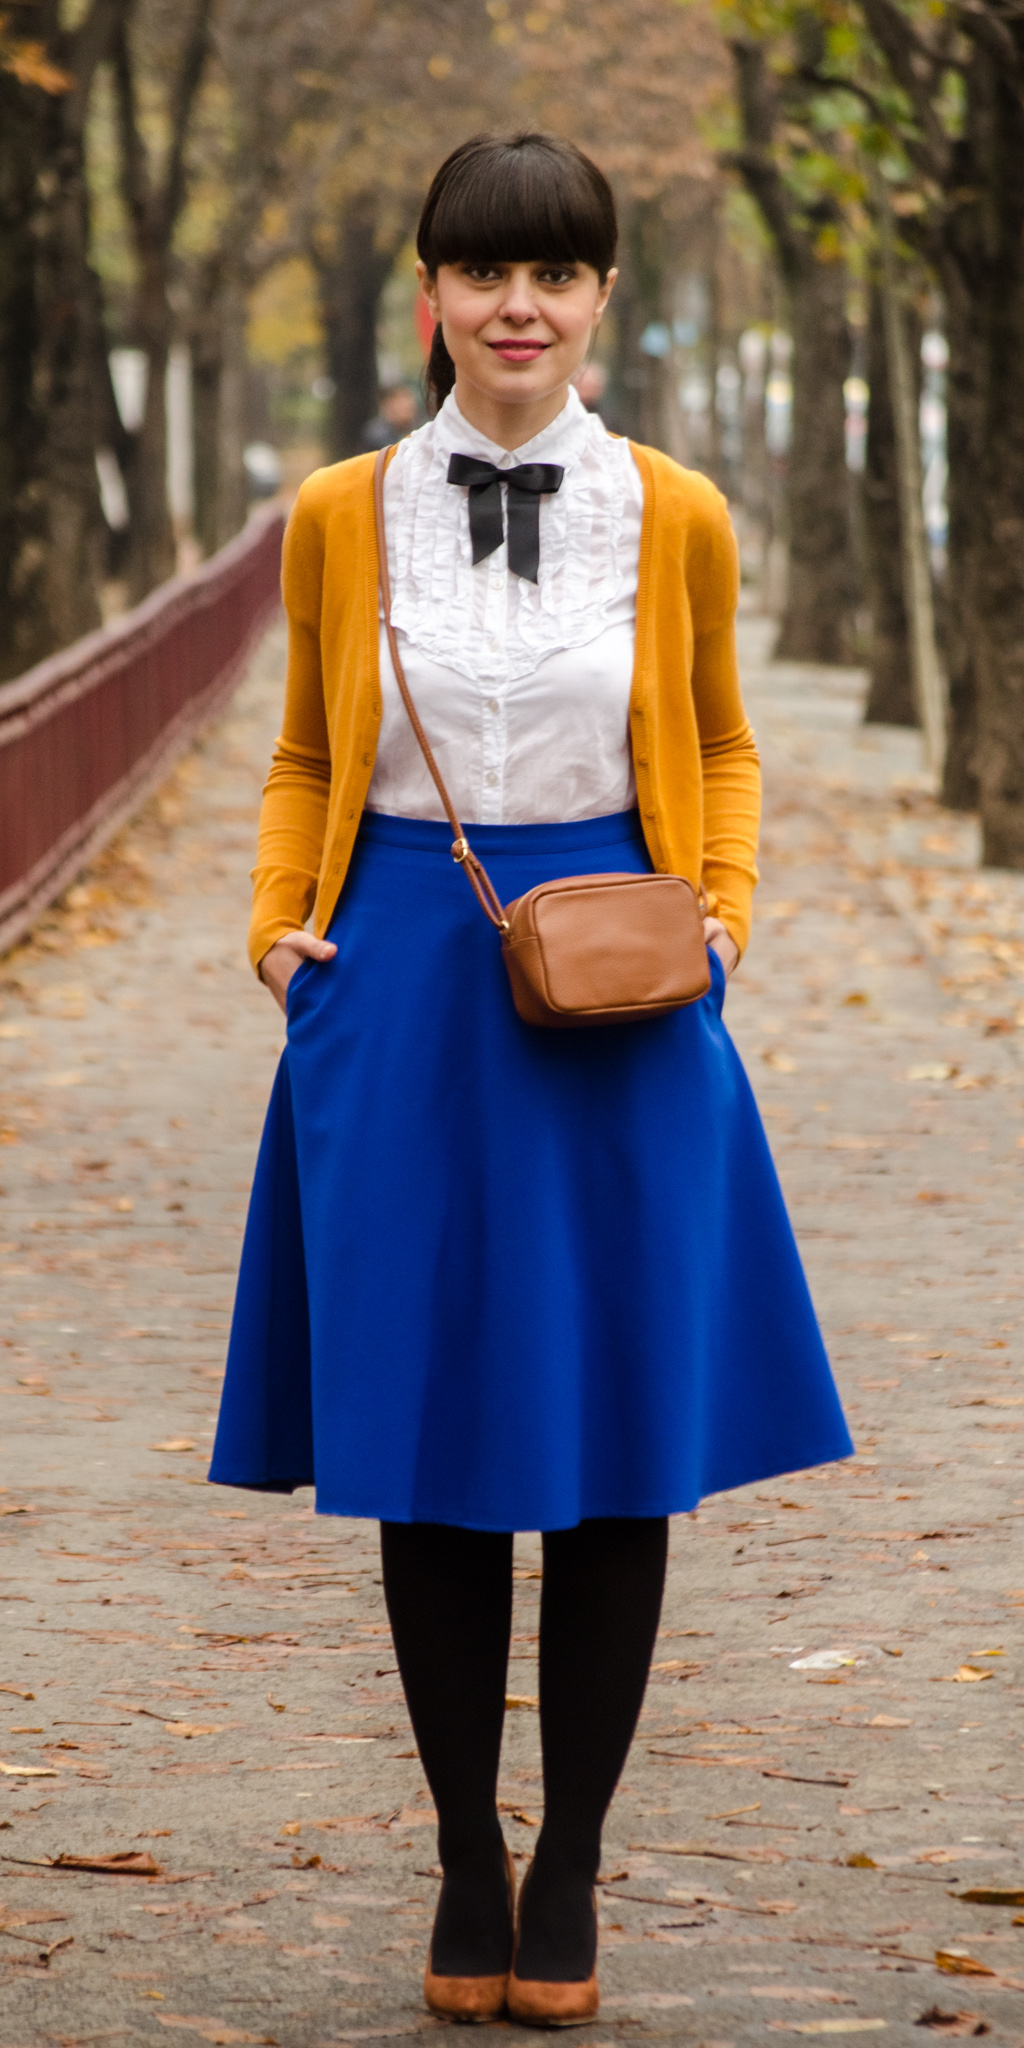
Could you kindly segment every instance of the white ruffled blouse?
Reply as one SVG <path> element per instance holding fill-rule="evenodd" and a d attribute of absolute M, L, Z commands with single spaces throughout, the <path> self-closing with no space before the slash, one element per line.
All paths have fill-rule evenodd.
<path fill-rule="evenodd" d="M 627 441 L 613 438 L 572 389 L 558 419 L 521 448 L 506 452 L 467 423 L 451 394 L 433 421 L 399 444 L 386 476 L 385 505 L 394 622 L 411 693 L 462 821 L 514 824 L 573 820 L 619 812 L 636 802 L 628 726 L 643 490 Z M 557 462 L 565 472 L 559 491 L 540 500 L 540 561 L 537 585 L 508 572 L 506 545 L 473 567 L 466 487 L 447 483 L 448 458 L 455 452 L 479 456 L 504 469 L 526 462 Z M 402 704 L 381 623 L 382 718 L 368 807 L 394 815 L 439 818 L 444 814 Z"/>

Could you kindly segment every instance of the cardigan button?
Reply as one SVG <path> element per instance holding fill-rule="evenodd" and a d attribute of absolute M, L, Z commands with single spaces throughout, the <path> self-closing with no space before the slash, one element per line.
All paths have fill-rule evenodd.
<path fill-rule="evenodd" d="M 645 808 L 644 814 L 647 818 L 652 819 L 656 817 L 656 812 L 653 807 Z"/>
<path fill-rule="evenodd" d="M 363 760 L 363 765 L 369 766 L 372 760 L 372 756 L 370 752 L 365 752 L 362 758 Z"/>
<path fill-rule="evenodd" d="M 637 765 L 646 766 L 648 765 L 648 756 L 645 754 L 641 754 L 637 756 Z"/>

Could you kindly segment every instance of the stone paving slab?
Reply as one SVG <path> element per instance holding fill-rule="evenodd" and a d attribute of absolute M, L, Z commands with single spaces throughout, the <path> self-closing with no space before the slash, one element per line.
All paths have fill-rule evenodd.
<path fill-rule="evenodd" d="M 574 2037 L 586 2048 L 644 2040 L 717 2048 L 863 2032 L 899 2047 L 950 2035 L 1024 2042 L 1024 1906 L 965 1897 L 1024 1891 L 1021 1616 L 1024 1611 L 1024 1393 L 1020 1373 L 1024 1157 L 1024 878 L 977 873 L 974 825 L 938 811 L 912 735 L 859 728 L 860 675 L 769 664 L 765 627 L 743 624 L 747 688 L 765 759 L 768 799 L 757 935 L 726 1007 L 764 1111 L 859 1449 L 850 1463 L 715 1499 L 675 1523 L 664 1627 L 642 1727 L 609 1823 L 602 1890 L 602 2015 Z M 243 959 L 248 879 L 260 786 L 280 710 L 281 634 L 273 630 L 231 708 L 157 799 L 0 970 L 0 1404 L 0 2048 L 62 2043 L 275 2042 L 287 2048 L 451 2034 L 421 2010 L 418 1981 L 436 1893 L 435 1842 L 384 1621 L 374 1528 L 313 1517 L 308 1492 L 283 1501 L 211 1489 L 204 1481 L 250 1174 L 282 1027 Z M 535 1656 L 539 1545 L 518 1540 L 515 1639 L 501 1800 L 521 1868 L 540 1815 Z M 150 1855 L 153 1877 L 53 1868 L 50 1858 Z"/>

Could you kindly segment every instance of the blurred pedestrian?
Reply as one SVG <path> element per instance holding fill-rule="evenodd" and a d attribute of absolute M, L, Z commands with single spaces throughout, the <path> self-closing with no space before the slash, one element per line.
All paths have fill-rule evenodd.
<path fill-rule="evenodd" d="M 366 423 L 362 431 L 363 446 L 369 450 L 395 445 L 413 430 L 420 415 L 417 398 L 411 387 L 403 383 L 386 388 L 381 395 L 378 414 Z"/>
<path fill-rule="evenodd" d="M 710 481 L 608 433 L 572 388 L 614 285 L 615 213 L 606 179 L 573 145 L 548 135 L 467 142 L 436 173 L 418 229 L 421 283 L 436 322 L 429 372 L 440 411 L 390 457 L 383 489 L 389 617 L 378 597 L 373 461 L 362 456 L 305 482 L 289 523 L 283 576 L 291 642 L 285 714 L 261 814 L 250 954 L 289 1022 L 253 1190 L 212 1477 L 282 1491 L 315 1481 L 319 1511 L 380 1519 L 384 1590 L 419 1755 L 437 1806 L 442 1880 L 424 1987 L 443 2017 L 573 2024 L 597 2012 L 595 1885 L 604 1819 L 641 1710 L 663 1593 L 668 1517 L 713 1492 L 848 1454 L 851 1448 L 753 1097 L 721 1017 L 726 982 L 748 937 L 759 802 L 758 758 L 740 696 L 734 637 L 738 557 L 725 503 Z M 496 937 L 450 858 L 469 859 L 484 858 L 502 904 L 555 877 L 680 875 L 706 894 L 707 993 L 656 1018 L 589 1029 L 539 1030 L 516 1014 Z M 496 1808 L 517 1529 L 544 1532 L 539 1681 L 545 1816 L 518 1900 Z M 469 840 L 456 838 L 404 704 L 387 623 L 402 670 Z"/>

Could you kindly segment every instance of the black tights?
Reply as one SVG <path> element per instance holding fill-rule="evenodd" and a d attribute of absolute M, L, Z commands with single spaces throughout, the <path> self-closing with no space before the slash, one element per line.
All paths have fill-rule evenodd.
<path fill-rule="evenodd" d="M 596 1939 L 591 1890 L 599 1867 L 602 1826 L 639 1717 L 660 1615 L 667 1551 L 667 1520 L 598 1519 L 545 1535 L 540 1634 L 540 1710 L 545 1810 L 523 1916 L 517 1972 L 521 1978 L 571 1982 L 590 1975 Z M 444 1878 L 432 1945 L 432 1966 L 439 1974 L 486 1975 L 507 1970 L 510 1944 L 501 1834 L 496 1803 L 512 1611 L 512 1537 L 433 1524 L 381 1525 L 384 1588 L 400 1671 L 421 1758 L 439 1816 L 439 1852 Z"/>

